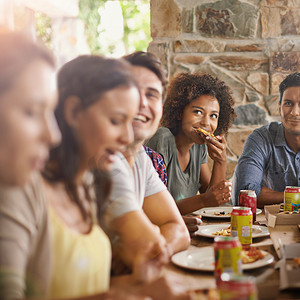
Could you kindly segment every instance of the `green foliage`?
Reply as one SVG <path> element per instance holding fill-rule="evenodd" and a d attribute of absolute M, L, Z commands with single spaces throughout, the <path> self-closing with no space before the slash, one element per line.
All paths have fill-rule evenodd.
<path fill-rule="evenodd" d="M 52 49 L 52 30 L 51 19 L 43 13 L 37 12 L 36 11 L 35 16 L 36 34 L 37 38 L 41 40 L 48 48 Z"/>
<path fill-rule="evenodd" d="M 130 52 L 141 50 L 142 51 L 146 51 L 150 41 L 150 0 L 141 0 L 137 1 L 119 1 L 122 11 L 124 23 L 124 31 L 123 42 L 125 49 L 127 55 Z M 107 51 L 112 54 L 116 46 L 111 44 L 108 48 L 101 46 L 101 33 L 103 33 L 100 28 L 101 21 L 101 17 L 99 14 L 99 9 L 105 5 L 108 0 L 79 0 L 79 6 L 80 12 L 79 16 L 85 24 L 85 31 L 91 52 L 92 53 L 97 54 L 95 53 L 107 55 Z"/>
<path fill-rule="evenodd" d="M 126 52 L 141 51 L 147 51 L 148 46 L 150 42 L 150 6 L 149 1 L 143 1 L 120 1 L 121 6 L 124 19 L 124 34 L 123 41 L 125 46 Z M 148 11 L 141 11 L 141 8 L 145 8 L 148 3 Z"/>
<path fill-rule="evenodd" d="M 135 51 L 146 51 L 150 42 L 150 0 L 124 1 L 120 0 L 119 2 L 122 10 L 123 17 L 124 35 L 122 41 L 123 42 L 126 54 Z M 101 28 L 101 17 L 98 10 L 106 5 L 105 4 L 110 0 L 79 0 L 79 18 L 85 23 L 85 32 L 87 40 L 91 53 L 96 54 L 111 54 L 115 51 L 116 45 L 110 44 L 107 46 L 101 35 L 104 31 Z M 52 34 L 51 19 L 44 14 L 37 12 L 35 15 L 37 37 L 43 41 L 52 50 Z M 101 46 L 101 38 L 103 42 Z"/>
<path fill-rule="evenodd" d="M 79 18 L 81 18 L 85 24 L 85 32 L 87 37 L 87 41 L 90 48 L 91 53 L 101 53 L 101 46 L 100 46 L 98 37 L 101 32 L 99 31 L 101 18 L 98 12 L 99 8 L 105 4 L 105 0 L 80 0 L 79 3 Z"/>

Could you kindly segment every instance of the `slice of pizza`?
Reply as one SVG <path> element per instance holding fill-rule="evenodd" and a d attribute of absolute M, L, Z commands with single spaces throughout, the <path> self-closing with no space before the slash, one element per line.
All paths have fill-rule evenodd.
<path fill-rule="evenodd" d="M 198 128 L 194 128 L 197 133 L 201 133 L 205 135 L 206 136 L 210 136 L 216 140 L 218 139 L 211 133 L 199 127 Z"/>
<path fill-rule="evenodd" d="M 247 248 L 243 248 L 241 252 L 241 257 L 243 265 L 244 264 L 252 263 L 260 259 L 264 258 L 265 255 L 264 254 L 259 248 L 255 247 L 249 247 Z"/>

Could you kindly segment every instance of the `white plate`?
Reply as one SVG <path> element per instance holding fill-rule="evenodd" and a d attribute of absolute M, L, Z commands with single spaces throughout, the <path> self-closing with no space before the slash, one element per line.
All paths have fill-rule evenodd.
<path fill-rule="evenodd" d="M 172 256 L 171 261 L 177 266 L 192 270 L 203 271 L 214 271 L 214 252 L 213 247 L 209 246 L 211 247 L 194 248 L 179 252 Z M 242 264 L 242 270 L 248 270 L 262 267 L 272 263 L 274 261 L 274 257 L 268 252 L 262 250 L 262 253 L 265 255 L 264 258 L 248 264 Z"/>
<path fill-rule="evenodd" d="M 233 208 L 234 207 L 227 206 L 223 206 L 225 207 L 211 207 L 203 208 L 199 210 L 193 212 L 193 214 L 197 214 L 203 216 L 203 217 L 218 218 L 229 218 L 232 216 L 228 215 L 215 215 L 215 211 L 217 213 L 221 212 L 225 212 L 225 214 L 230 214 Z M 256 213 L 257 215 L 263 212 L 262 211 L 262 210 L 258 208 Z"/>
<path fill-rule="evenodd" d="M 227 229 L 230 225 L 229 223 L 224 224 L 216 224 L 204 225 L 200 225 L 198 231 L 194 234 L 202 236 L 213 238 L 217 236 L 212 234 L 223 229 Z M 271 235 L 270 234 L 267 227 L 258 225 L 253 225 L 252 228 L 252 238 L 256 238 L 263 237 Z"/>

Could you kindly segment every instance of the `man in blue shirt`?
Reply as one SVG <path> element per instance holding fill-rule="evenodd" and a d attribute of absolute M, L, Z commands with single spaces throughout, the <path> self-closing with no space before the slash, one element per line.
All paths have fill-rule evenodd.
<path fill-rule="evenodd" d="M 233 194 L 234 200 L 233 204 L 238 204 L 238 196 L 240 190 L 255 190 L 257 197 L 257 203 L 258 207 L 263 207 L 264 205 L 280 203 L 284 202 L 284 190 L 286 186 L 300 186 L 300 73 L 296 72 L 287 76 L 281 83 L 279 87 L 280 94 L 279 111 L 281 118 L 281 122 L 273 122 L 260 128 L 256 129 L 250 134 L 245 143 L 242 154 L 239 159 L 234 175 Z"/>

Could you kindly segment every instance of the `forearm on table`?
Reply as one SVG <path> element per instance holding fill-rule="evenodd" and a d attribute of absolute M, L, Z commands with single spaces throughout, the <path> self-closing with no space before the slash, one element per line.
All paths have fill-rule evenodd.
<path fill-rule="evenodd" d="M 257 206 L 261 208 L 265 207 L 263 206 L 266 205 L 279 204 L 283 202 L 284 202 L 284 192 L 281 192 L 275 191 L 265 187 L 262 187 L 261 191 L 257 200 Z"/>
<path fill-rule="evenodd" d="M 127 265 L 131 266 L 134 260 L 136 255 L 140 249 L 144 247 L 150 243 L 165 243 L 164 237 L 161 235 L 159 227 L 151 223 L 150 221 L 144 213 L 140 211 L 133 211 L 119 218 L 113 222 L 113 227 L 119 236 L 118 252 Z"/>
<path fill-rule="evenodd" d="M 173 198 L 168 190 L 164 190 L 160 192 L 144 198 L 143 209 L 146 215 L 152 223 L 158 226 L 160 230 L 161 235 L 165 238 L 168 248 L 170 248 L 173 253 L 179 249 L 186 248 L 189 244 L 190 240 L 189 233 L 186 226 Z"/>
<path fill-rule="evenodd" d="M 185 215 L 193 212 L 200 209 L 208 206 L 208 205 L 205 193 L 201 194 L 199 194 L 191 197 L 182 199 L 177 201 L 177 205 L 179 210 L 182 215 Z"/>
<path fill-rule="evenodd" d="M 169 255 L 170 256 L 177 252 L 184 250 L 190 245 L 190 236 L 188 231 L 187 228 L 184 223 L 180 224 L 173 222 L 175 223 L 168 223 L 161 226 L 160 229 L 161 233 L 164 237 L 166 241 Z"/>

